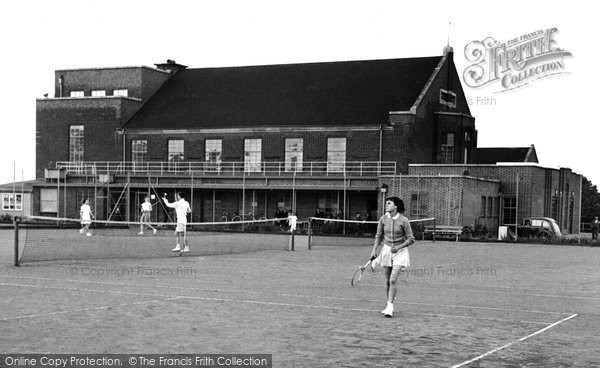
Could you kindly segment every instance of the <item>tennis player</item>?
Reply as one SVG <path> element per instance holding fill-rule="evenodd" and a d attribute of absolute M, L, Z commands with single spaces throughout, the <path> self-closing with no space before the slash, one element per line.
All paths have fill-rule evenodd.
<path fill-rule="evenodd" d="M 153 227 L 150 223 L 151 219 L 152 205 L 148 196 L 145 196 L 144 201 L 141 206 L 141 212 L 142 212 L 140 220 L 141 224 L 140 225 L 140 231 L 137 235 L 143 235 L 144 233 L 144 226 L 146 226 L 152 229 L 153 231 L 153 235 L 156 235 L 157 231 L 157 229 Z"/>
<path fill-rule="evenodd" d="M 90 227 L 92 220 L 94 216 L 89 205 L 89 201 L 88 199 L 84 199 L 81 206 L 80 211 L 80 216 L 82 228 L 81 227 L 80 232 L 82 235 L 85 231 L 87 236 L 93 236 L 90 232 Z"/>
<path fill-rule="evenodd" d="M 371 257 L 376 256 L 380 247 L 382 246 L 379 256 L 379 260 L 383 268 L 383 273 L 386 280 L 387 306 L 382 312 L 386 317 L 392 317 L 394 310 L 393 304 L 397 293 L 397 282 L 398 278 L 402 272 L 407 272 L 407 269 L 410 265 L 409 252 L 407 247 L 414 243 L 414 238 L 409 220 L 403 214 L 405 210 L 404 203 L 399 197 L 387 197 L 385 203 L 385 209 L 386 213 L 380 218 Z"/>
<path fill-rule="evenodd" d="M 185 193 L 181 192 L 177 194 L 177 202 L 170 203 L 166 197 L 166 192 L 163 199 L 167 207 L 174 208 L 176 212 L 177 223 L 175 232 L 177 239 L 177 243 L 176 247 L 171 250 L 174 252 L 180 251 L 182 253 L 189 252 L 186 235 L 187 214 L 191 212 L 190 204 L 185 199 Z M 181 248 L 181 244 L 183 244 L 183 248 Z"/>
<path fill-rule="evenodd" d="M 290 232 L 295 232 L 297 225 L 297 223 L 298 219 L 296 215 L 295 216 L 291 210 L 289 210 L 288 213 L 288 217 L 287 221 L 290 228 Z"/>

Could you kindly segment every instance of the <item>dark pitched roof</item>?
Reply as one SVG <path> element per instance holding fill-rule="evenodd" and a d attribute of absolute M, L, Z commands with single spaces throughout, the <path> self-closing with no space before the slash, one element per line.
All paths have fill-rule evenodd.
<path fill-rule="evenodd" d="M 529 147 L 508 147 L 486 148 L 477 148 L 474 155 L 473 160 L 473 164 L 495 164 L 499 162 L 527 162 L 538 163 L 537 155 L 535 151 L 535 147 L 532 145 Z"/>
<path fill-rule="evenodd" d="M 135 129 L 146 128 L 163 129 L 220 128 L 255 126 L 326 125 L 346 125 L 383 124 L 388 122 L 388 111 L 408 111 L 412 106 L 441 59 L 441 56 L 417 58 L 277 65 L 191 69 L 182 70 L 173 75 L 123 127 Z"/>

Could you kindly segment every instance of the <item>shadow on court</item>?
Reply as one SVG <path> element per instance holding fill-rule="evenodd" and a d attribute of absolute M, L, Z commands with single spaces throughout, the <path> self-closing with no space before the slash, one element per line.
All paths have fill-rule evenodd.
<path fill-rule="evenodd" d="M 298 367 L 367 366 L 371 367 L 452 366 L 494 367 L 499 366 L 593 366 L 600 355 L 600 348 L 596 342 L 599 334 L 600 280 L 600 249 L 566 246 L 486 244 L 418 241 L 410 248 L 411 268 L 406 284 L 401 284 L 394 318 L 386 319 L 379 312 L 386 306 L 382 274 L 368 274 L 357 287 L 350 287 L 350 279 L 356 267 L 365 262 L 370 250 L 369 240 L 364 246 L 318 246 L 311 250 L 299 245 L 294 252 L 275 250 L 208 256 L 172 256 L 172 238 L 165 239 L 164 256 L 160 257 L 161 248 L 153 245 L 152 252 L 159 252 L 155 258 L 132 255 L 130 259 L 87 259 L 29 263 L 19 267 L 12 267 L 12 231 L 0 231 L 0 324 L 2 331 L 0 342 L 6 353 L 42 352 L 51 353 L 225 353 L 272 354 L 275 367 Z M 202 247 L 201 238 L 193 246 Z"/>

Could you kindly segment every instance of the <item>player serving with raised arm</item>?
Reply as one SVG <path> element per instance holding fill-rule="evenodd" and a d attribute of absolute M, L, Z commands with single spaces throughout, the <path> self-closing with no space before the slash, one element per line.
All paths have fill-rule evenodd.
<path fill-rule="evenodd" d="M 397 282 L 399 277 L 402 272 L 407 272 L 407 268 L 410 264 L 408 249 L 407 247 L 414 243 L 414 238 L 409 220 L 403 214 L 405 210 L 404 203 L 399 197 L 387 197 L 385 203 L 385 214 L 380 218 L 371 257 L 375 257 L 378 253 L 380 246 L 379 260 L 383 269 L 383 273 L 386 281 L 387 301 L 387 307 L 381 312 L 387 317 L 392 317 L 394 310 L 393 304 L 397 293 Z"/>
<path fill-rule="evenodd" d="M 144 202 L 141 206 L 140 231 L 138 235 L 144 235 L 144 226 L 146 226 L 153 230 L 153 234 L 156 235 L 157 229 L 150 224 L 151 218 L 152 209 L 152 205 L 148 196 L 145 196 Z"/>
<path fill-rule="evenodd" d="M 177 223 L 175 232 L 177 239 L 177 243 L 176 247 L 171 250 L 174 252 L 181 252 L 181 254 L 189 251 L 186 234 L 187 214 L 191 212 L 190 204 L 185 199 L 185 193 L 181 192 L 177 194 L 177 201 L 172 203 L 169 202 L 167 198 L 165 192 L 163 199 L 167 207 L 174 208 L 176 212 Z"/>

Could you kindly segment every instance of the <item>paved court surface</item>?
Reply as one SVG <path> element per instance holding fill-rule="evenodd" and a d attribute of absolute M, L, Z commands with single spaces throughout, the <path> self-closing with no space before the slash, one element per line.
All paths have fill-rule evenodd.
<path fill-rule="evenodd" d="M 407 284 L 402 284 L 394 318 L 384 318 L 379 312 L 385 305 L 384 284 L 381 274 L 367 275 L 358 288 L 349 286 L 353 271 L 369 254 L 370 246 L 325 246 L 307 250 L 301 238 L 296 251 L 273 250 L 227 255 L 172 257 L 166 243 L 164 257 L 133 259 L 95 259 L 26 263 L 21 267 L 12 267 L 12 232 L 4 230 L 0 232 L 0 345 L 6 353 L 226 353 L 273 354 L 274 367 L 406 367 L 589 366 L 599 365 L 600 308 L 600 248 L 564 246 L 490 244 L 418 241 L 411 249 L 411 271 Z"/>

